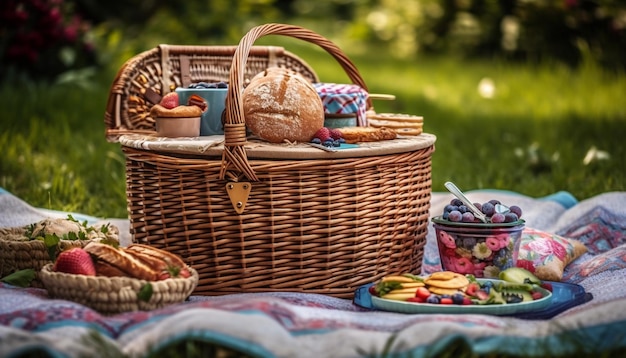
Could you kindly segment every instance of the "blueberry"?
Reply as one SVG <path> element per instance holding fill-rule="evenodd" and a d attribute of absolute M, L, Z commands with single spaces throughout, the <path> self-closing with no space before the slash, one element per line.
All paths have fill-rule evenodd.
<path fill-rule="evenodd" d="M 435 304 L 439 304 L 440 302 L 440 298 L 436 295 L 432 294 L 434 295 L 430 295 L 426 300 L 427 303 Z"/>
<path fill-rule="evenodd" d="M 332 147 L 334 142 L 332 139 L 328 139 L 326 140 L 325 140 L 323 144 L 324 144 L 324 146 L 328 147 Z"/>
<path fill-rule="evenodd" d="M 475 221 L 475 217 L 473 213 L 469 212 L 466 212 L 462 214 L 462 222 L 466 222 L 470 223 Z"/>
<path fill-rule="evenodd" d="M 322 143 L 320 139 L 318 138 L 314 138 L 310 141 L 315 144 L 320 144 Z"/>
<path fill-rule="evenodd" d="M 522 209 L 518 206 L 514 205 L 509 207 L 509 210 L 514 213 L 520 218 L 522 217 Z"/>
<path fill-rule="evenodd" d="M 504 222 L 505 222 L 509 223 L 518 221 L 519 220 L 518 215 L 512 212 L 509 212 L 504 215 Z"/>
<path fill-rule="evenodd" d="M 448 218 L 449 221 L 457 222 L 461 222 L 462 220 L 462 215 L 458 210 L 454 210 L 450 212 Z"/>
<path fill-rule="evenodd" d="M 216 84 L 217 88 L 228 88 L 228 84 L 227 83 L 222 81 L 223 82 L 219 82 Z"/>
<path fill-rule="evenodd" d="M 459 210 L 462 214 L 468 212 L 469 209 L 464 205 L 460 205 L 458 208 Z"/>
<path fill-rule="evenodd" d="M 494 223 L 501 223 L 505 222 L 505 215 L 500 213 L 496 213 L 491 216 L 491 222 Z"/>
<path fill-rule="evenodd" d="M 455 206 L 451 205 L 453 204 L 449 204 L 444 207 L 444 213 L 448 213 L 452 211 L 453 211 Z"/>
<path fill-rule="evenodd" d="M 341 143 L 339 140 L 334 140 L 333 142 L 333 146 L 336 147 L 340 147 Z"/>
<path fill-rule="evenodd" d="M 442 215 L 443 220 L 449 220 L 449 212 L 444 212 Z"/>
<path fill-rule="evenodd" d="M 453 198 L 450 202 L 451 205 L 455 206 L 459 207 L 457 206 L 463 205 L 463 203 L 460 199 L 456 198 Z"/>
<path fill-rule="evenodd" d="M 453 295 L 452 294 L 452 299 L 453 303 L 459 305 L 463 304 L 464 299 L 464 295 L 460 293 L 458 293 Z"/>
<path fill-rule="evenodd" d="M 483 204 L 481 210 L 486 216 L 490 216 L 494 215 L 495 211 L 495 205 L 490 202 L 487 202 Z"/>

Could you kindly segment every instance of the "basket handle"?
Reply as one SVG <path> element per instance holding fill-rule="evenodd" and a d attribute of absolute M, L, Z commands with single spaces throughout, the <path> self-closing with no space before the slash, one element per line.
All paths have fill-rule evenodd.
<path fill-rule="evenodd" d="M 367 87 L 357 68 L 347 56 L 343 53 L 339 47 L 324 37 L 310 30 L 294 25 L 272 23 L 258 26 L 251 29 L 240 41 L 234 53 L 229 75 L 229 83 L 226 101 L 226 107 L 224 127 L 225 137 L 224 149 L 220 174 L 220 180 L 228 176 L 233 180 L 237 181 L 237 176 L 232 169 L 245 175 L 249 180 L 258 181 L 257 177 L 250 165 L 244 148 L 246 141 L 246 129 L 242 95 L 244 80 L 244 71 L 249 53 L 255 41 L 261 37 L 268 35 L 284 35 L 310 42 L 321 47 L 337 60 L 352 82 L 367 91 Z M 371 109 L 371 99 L 367 98 L 367 107 Z"/>

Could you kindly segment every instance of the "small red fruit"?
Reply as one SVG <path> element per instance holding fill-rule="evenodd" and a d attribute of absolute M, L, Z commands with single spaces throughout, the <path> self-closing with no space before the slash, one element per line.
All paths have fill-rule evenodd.
<path fill-rule="evenodd" d="M 553 287 L 552 283 L 548 282 L 542 282 L 540 286 L 541 287 L 551 292 L 553 292 Z"/>
<path fill-rule="evenodd" d="M 373 296 L 377 296 L 378 294 L 376 290 L 376 285 L 371 285 L 368 289 L 369 293 Z"/>
<path fill-rule="evenodd" d="M 477 292 L 476 290 L 475 297 L 478 298 L 480 300 L 485 300 L 489 298 L 489 294 L 486 291 L 482 290 L 478 290 Z"/>
<path fill-rule="evenodd" d="M 543 298 L 543 294 L 541 292 L 537 291 L 532 291 L 531 294 L 531 296 L 533 300 L 537 300 Z"/>
<path fill-rule="evenodd" d="M 420 303 L 422 303 L 427 302 L 422 298 L 417 296 L 415 297 L 411 297 L 407 299 L 407 302 Z"/>
<path fill-rule="evenodd" d="M 452 298 L 446 297 L 445 298 L 441 298 L 440 300 L 440 304 L 450 305 L 454 303 L 453 302 Z"/>
<path fill-rule="evenodd" d="M 338 129 L 329 129 L 329 133 L 332 139 L 337 140 L 341 138 L 343 138 L 343 133 Z"/>
<path fill-rule="evenodd" d="M 179 106 L 179 97 L 177 93 L 175 92 L 171 92 L 167 94 L 166 94 L 161 100 L 159 104 L 164 107 L 168 109 L 172 109 L 178 106 Z"/>
<path fill-rule="evenodd" d="M 71 248 L 60 253 L 57 258 L 53 266 L 53 271 L 71 274 L 75 274 L 91 276 L 95 276 L 96 274 L 95 266 L 89 253 L 81 248 Z"/>
<path fill-rule="evenodd" d="M 461 304 L 466 305 L 471 305 L 473 304 L 472 300 L 468 297 L 464 297 L 463 299 L 463 303 Z"/>
<path fill-rule="evenodd" d="M 317 138 L 321 140 L 321 142 L 323 142 L 327 140 L 332 138 L 330 132 L 330 130 L 326 127 L 322 127 L 315 133 L 314 138 Z"/>
<path fill-rule="evenodd" d="M 416 297 L 418 297 L 424 300 L 425 301 L 431 294 L 431 292 L 425 287 L 419 287 L 416 292 Z"/>
<path fill-rule="evenodd" d="M 480 286 L 478 283 L 474 282 L 471 282 L 467 287 L 465 291 L 465 294 L 472 297 L 476 296 L 476 292 L 480 290 Z"/>

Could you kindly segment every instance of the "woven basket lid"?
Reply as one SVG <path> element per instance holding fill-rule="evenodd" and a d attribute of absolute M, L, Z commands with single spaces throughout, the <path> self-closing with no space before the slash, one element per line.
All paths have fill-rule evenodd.
<path fill-rule="evenodd" d="M 307 143 L 287 144 L 275 144 L 254 140 L 248 140 L 244 147 L 249 158 L 262 159 L 334 159 L 385 155 L 409 152 L 426 148 L 432 146 L 436 139 L 435 135 L 424 133 L 422 135 L 414 136 L 399 137 L 393 140 L 374 142 L 359 143 L 358 146 L 351 146 L 345 149 L 340 149 L 332 152 L 313 147 Z M 168 138 L 149 135 L 124 135 L 118 140 L 122 146 L 159 153 L 164 153 L 212 157 L 221 157 L 224 149 L 224 135 L 219 135 L 194 138 Z"/>

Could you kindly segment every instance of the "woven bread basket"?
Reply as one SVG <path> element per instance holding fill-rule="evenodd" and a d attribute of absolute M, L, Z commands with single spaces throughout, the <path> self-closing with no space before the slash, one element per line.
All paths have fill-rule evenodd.
<path fill-rule="evenodd" d="M 174 278 L 158 281 L 148 281 L 127 277 L 112 277 L 77 275 L 51 271 L 53 264 L 47 264 L 41 269 L 40 276 L 50 297 L 72 301 L 89 307 L 103 314 L 108 315 L 139 310 L 146 311 L 160 308 L 168 305 L 185 301 L 194 290 L 198 282 L 198 272 L 192 268 L 188 267 L 191 274 L 190 278 Z M 140 292 L 149 282 L 152 288 L 152 294 L 148 300 L 141 299 Z"/>
<path fill-rule="evenodd" d="M 52 263 L 51 257 L 47 247 L 43 241 L 29 238 L 26 227 L 17 227 L 13 228 L 0 228 L 0 277 L 4 277 L 14 272 L 26 269 L 33 269 L 36 274 L 35 278 L 31 283 L 31 287 L 42 288 L 43 284 L 40 279 L 40 270 L 47 264 Z M 75 247 L 83 247 L 93 241 L 101 241 L 103 238 L 117 240 L 117 227 L 111 226 L 112 232 L 106 237 L 102 237 L 85 240 L 60 240 L 56 250 L 59 252 Z"/>
<path fill-rule="evenodd" d="M 206 149 L 200 137 L 196 142 L 201 151 L 183 150 L 178 144 L 156 149 L 147 144 L 164 144 L 153 137 L 141 136 L 146 132 L 129 130 L 119 140 L 126 158 L 127 198 L 133 241 L 172 251 L 198 270 L 200 280 L 194 294 L 215 295 L 249 292 L 282 291 L 317 293 L 343 298 L 352 298 L 355 289 L 389 274 L 420 271 L 428 226 L 431 185 L 431 157 L 434 150 L 434 136 L 426 134 L 413 138 L 366 145 L 354 150 L 342 150 L 335 153 L 323 151 L 304 144 L 267 144 L 247 138 L 241 93 L 251 72 L 246 70 L 256 39 L 268 35 L 288 36 L 317 44 L 333 56 L 352 81 L 367 90 L 359 71 L 338 47 L 320 35 L 300 27 L 280 24 L 268 24 L 254 28 L 243 37 L 233 54 L 229 73 L 224 142 Z M 108 134 L 120 133 L 115 126 Z M 231 190 L 238 192 L 234 199 Z"/>

